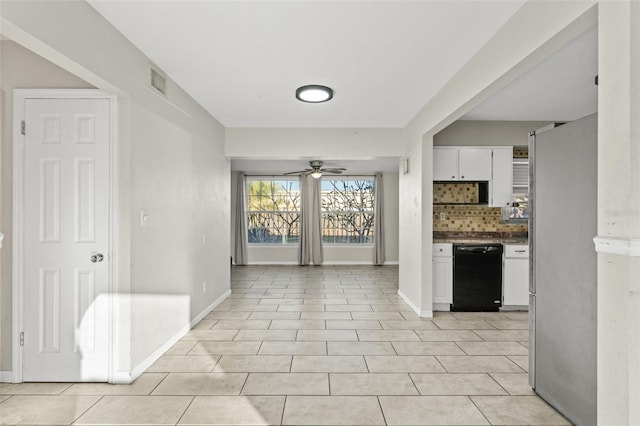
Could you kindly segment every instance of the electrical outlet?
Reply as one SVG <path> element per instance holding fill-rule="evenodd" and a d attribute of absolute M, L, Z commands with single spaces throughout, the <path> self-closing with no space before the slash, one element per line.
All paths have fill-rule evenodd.
<path fill-rule="evenodd" d="M 444 212 L 440 212 L 440 220 L 446 220 L 446 213 Z"/>
<path fill-rule="evenodd" d="M 202 284 L 202 293 L 204 294 L 206 293 L 207 285 L 206 281 L 205 280 Z"/>

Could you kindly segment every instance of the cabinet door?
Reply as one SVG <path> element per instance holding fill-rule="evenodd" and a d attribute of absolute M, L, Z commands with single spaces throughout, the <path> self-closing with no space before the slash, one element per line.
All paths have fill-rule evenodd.
<path fill-rule="evenodd" d="M 501 148 L 493 149 L 491 190 L 491 197 L 490 205 L 496 207 L 505 207 L 511 205 L 512 189 L 513 150 L 510 146 L 509 148 Z"/>
<path fill-rule="evenodd" d="M 438 181 L 445 181 L 458 180 L 458 148 L 442 148 L 438 147 L 433 149 L 433 180 Z"/>
<path fill-rule="evenodd" d="M 433 303 L 452 304 L 453 288 L 452 276 L 453 270 L 453 259 L 450 257 L 435 257 L 433 260 Z"/>
<path fill-rule="evenodd" d="M 492 176 L 491 170 L 492 166 L 491 156 L 492 150 L 489 148 L 468 148 L 459 148 L 458 159 L 459 180 L 472 181 L 490 181 Z"/>
<path fill-rule="evenodd" d="M 504 273 L 504 300 L 503 305 L 528 305 L 529 301 L 529 272 L 528 259 L 526 258 L 514 259 L 507 258 L 505 260 Z"/>

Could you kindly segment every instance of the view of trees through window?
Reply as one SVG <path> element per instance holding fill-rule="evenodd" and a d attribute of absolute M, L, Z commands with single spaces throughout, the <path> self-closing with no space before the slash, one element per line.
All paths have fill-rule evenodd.
<path fill-rule="evenodd" d="M 247 182 L 248 243 L 277 244 L 298 243 L 300 234 L 300 186 L 298 178 L 290 179 L 285 178 L 269 180 L 249 178 Z"/>
<path fill-rule="evenodd" d="M 324 243 L 345 244 L 343 243 L 368 244 L 373 243 L 374 233 L 374 179 L 345 179 L 327 180 L 323 179 L 321 185 L 322 197 L 321 201 L 322 211 L 322 238 Z"/>
<path fill-rule="evenodd" d="M 248 242 L 259 244 L 298 244 L 300 236 L 300 213 L 301 207 L 300 184 L 297 178 L 282 177 L 270 179 L 262 178 L 247 178 L 247 186 Z M 373 244 L 374 232 L 374 178 L 345 179 L 323 179 L 321 183 L 322 235 L 323 243 L 334 244 Z"/>

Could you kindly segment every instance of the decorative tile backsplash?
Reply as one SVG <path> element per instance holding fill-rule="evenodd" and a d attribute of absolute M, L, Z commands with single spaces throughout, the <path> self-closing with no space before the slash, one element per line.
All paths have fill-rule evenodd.
<path fill-rule="evenodd" d="M 472 204 L 478 203 L 479 196 L 478 193 L 478 183 L 474 182 L 454 182 L 450 183 L 442 183 L 434 184 L 434 191 L 433 202 L 440 204 L 459 204 L 463 203 Z"/>
<path fill-rule="evenodd" d="M 529 230 L 526 223 L 521 224 L 505 223 L 502 222 L 502 212 L 500 207 L 492 207 L 472 205 L 434 205 L 433 216 L 433 232 L 487 232 L 510 233 L 525 233 Z M 440 213 L 444 213 L 445 220 L 440 219 Z"/>
<path fill-rule="evenodd" d="M 513 152 L 513 158 L 528 158 L 528 147 L 526 146 L 515 146 Z"/>
<path fill-rule="evenodd" d="M 478 202 L 478 184 L 473 182 L 460 182 L 458 183 L 439 183 L 434 185 L 433 228 L 433 232 L 464 233 L 499 233 L 504 235 L 513 234 L 526 234 L 529 226 L 525 223 L 503 223 L 502 218 L 502 209 L 498 207 L 489 207 L 485 205 L 472 205 Z M 444 219 L 441 219 L 441 213 L 444 213 Z"/>

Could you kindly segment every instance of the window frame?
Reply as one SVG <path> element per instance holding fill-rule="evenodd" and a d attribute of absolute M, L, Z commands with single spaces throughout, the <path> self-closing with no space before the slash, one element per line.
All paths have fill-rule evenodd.
<path fill-rule="evenodd" d="M 375 175 L 368 175 L 336 176 L 332 175 L 330 176 L 322 176 L 320 204 L 321 208 L 320 216 L 321 220 L 321 227 L 320 232 L 323 245 L 342 248 L 369 248 L 374 246 L 376 237 L 375 222 L 376 199 L 375 198 Z M 372 189 L 371 192 L 371 197 L 373 201 L 372 206 L 370 211 L 350 210 L 333 210 L 329 211 L 324 209 L 323 202 L 324 192 L 322 189 L 322 183 L 329 181 L 370 181 Z M 371 215 L 371 222 L 372 236 L 367 236 L 371 241 L 363 242 L 336 242 L 334 237 L 334 241 L 330 242 L 325 240 L 325 229 L 324 225 L 325 221 L 325 214 L 339 214 L 353 212 L 363 216 L 369 212 Z"/>
<path fill-rule="evenodd" d="M 245 206 L 244 217 L 247 222 L 247 245 L 254 247 L 273 247 L 284 248 L 293 247 L 299 245 L 300 237 L 300 231 L 301 203 L 302 201 L 300 191 L 301 179 L 297 176 L 275 175 L 260 176 L 262 175 L 254 175 L 250 176 L 246 176 L 245 189 Z M 250 209 L 250 203 L 251 195 L 249 190 L 251 182 L 276 182 L 278 181 L 292 182 L 298 185 L 298 193 L 297 201 L 292 201 L 294 205 L 298 204 L 298 210 L 282 210 Z M 297 224 L 296 227 L 298 231 L 297 235 L 291 237 L 296 240 L 283 242 L 271 242 L 262 240 L 256 242 L 251 240 L 250 218 L 252 214 L 262 214 L 260 213 L 275 216 L 279 214 L 283 216 L 289 214 L 298 214 L 297 219 L 292 224 Z M 288 237 L 283 234 L 279 237 Z M 289 185 L 286 183 L 285 188 Z"/>

